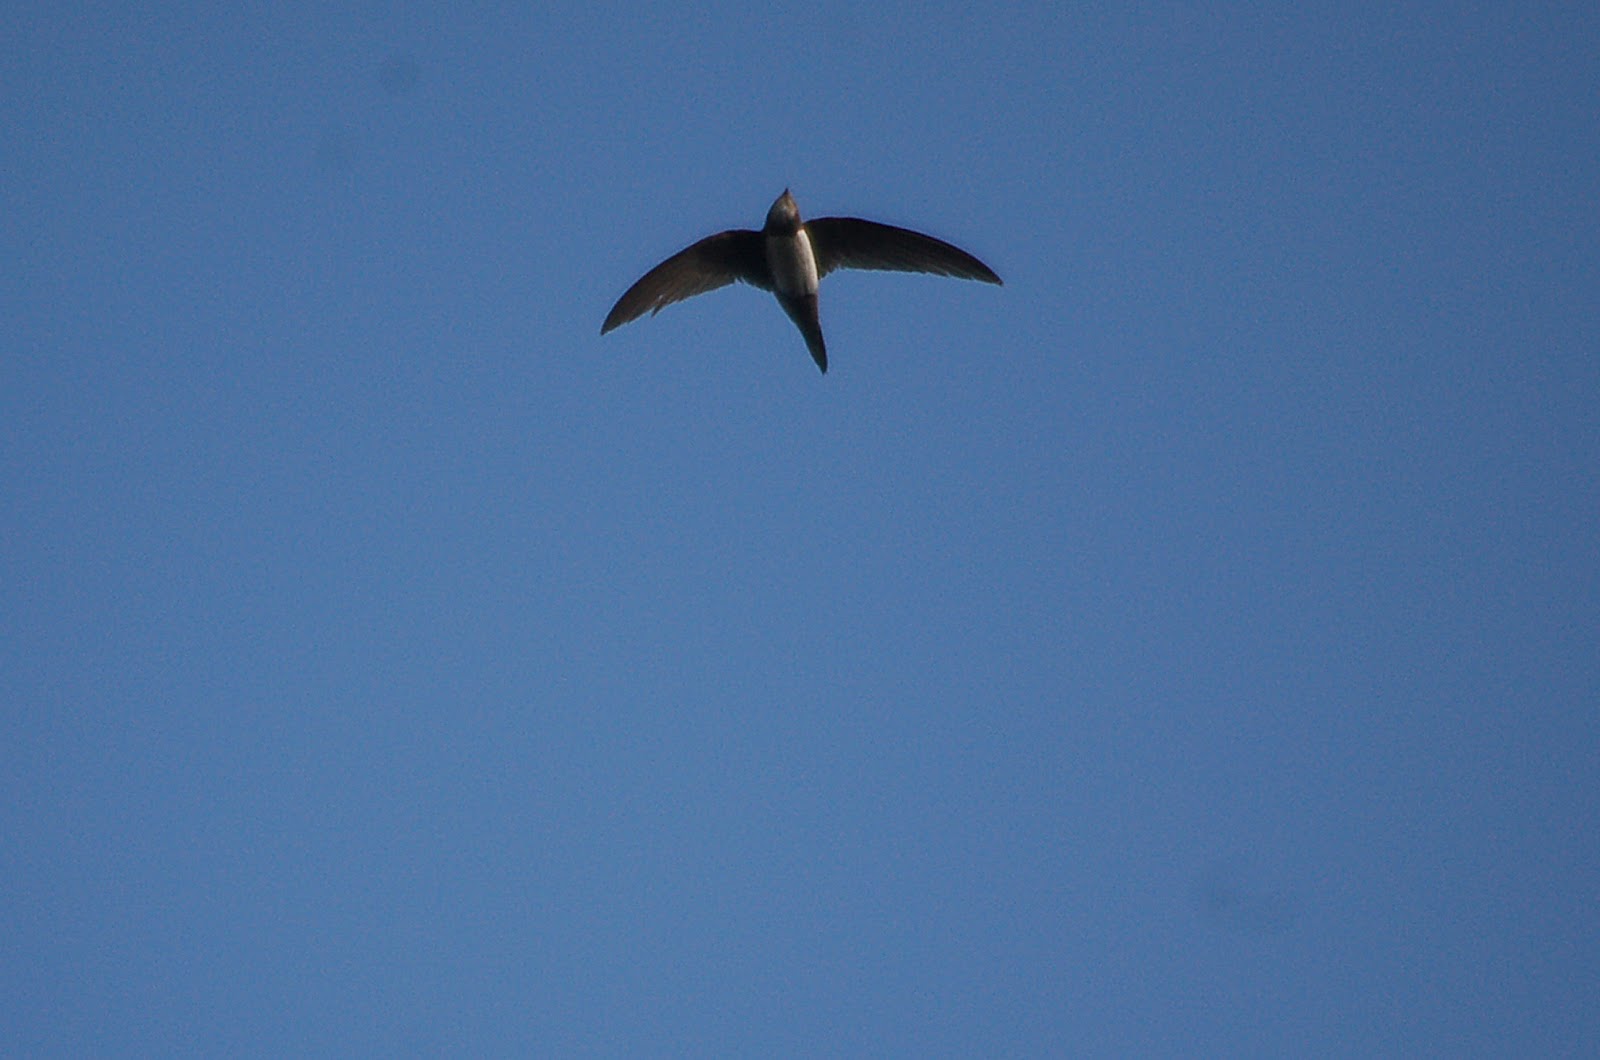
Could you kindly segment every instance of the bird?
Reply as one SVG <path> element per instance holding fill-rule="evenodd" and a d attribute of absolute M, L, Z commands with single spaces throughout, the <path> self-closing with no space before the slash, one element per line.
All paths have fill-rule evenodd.
<path fill-rule="evenodd" d="M 937 238 L 903 228 L 852 217 L 825 217 L 802 221 L 796 202 L 787 187 L 769 209 L 762 230 L 733 229 L 703 238 L 651 268 L 620 297 L 601 324 L 602 335 L 649 312 L 652 316 L 668 305 L 739 281 L 771 292 L 799 330 L 818 368 L 826 374 L 829 362 L 820 323 L 818 300 L 819 279 L 841 268 L 931 273 L 1001 285 L 1000 276 L 973 255 Z"/>

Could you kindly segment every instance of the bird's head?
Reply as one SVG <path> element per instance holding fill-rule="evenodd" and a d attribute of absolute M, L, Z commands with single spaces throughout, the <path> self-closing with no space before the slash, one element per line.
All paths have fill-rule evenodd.
<path fill-rule="evenodd" d="M 800 217 L 797 205 L 789 190 L 785 189 L 781 196 L 775 201 L 769 210 L 766 221 L 766 230 L 792 232 L 800 227 Z"/>

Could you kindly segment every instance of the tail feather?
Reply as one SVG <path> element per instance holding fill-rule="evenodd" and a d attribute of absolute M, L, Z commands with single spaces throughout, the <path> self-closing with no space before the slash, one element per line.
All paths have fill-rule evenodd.
<path fill-rule="evenodd" d="M 827 371 L 827 354 L 820 323 L 817 294 L 795 296 L 779 294 L 778 298 L 784 310 L 800 331 L 815 362 L 822 373 Z"/>

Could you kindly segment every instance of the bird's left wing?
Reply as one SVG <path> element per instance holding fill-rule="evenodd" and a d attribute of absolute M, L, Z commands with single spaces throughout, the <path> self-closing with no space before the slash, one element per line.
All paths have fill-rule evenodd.
<path fill-rule="evenodd" d="M 601 330 L 603 334 L 648 312 L 653 314 L 668 305 L 739 281 L 770 290 L 772 285 L 760 233 L 747 230 L 730 230 L 700 240 L 654 267 L 625 292 L 607 315 Z"/>
<path fill-rule="evenodd" d="M 855 218 L 825 217 L 805 222 L 820 276 L 841 268 L 921 272 L 976 280 L 997 284 L 1003 282 L 990 268 L 971 254 L 936 238 L 903 228 Z"/>

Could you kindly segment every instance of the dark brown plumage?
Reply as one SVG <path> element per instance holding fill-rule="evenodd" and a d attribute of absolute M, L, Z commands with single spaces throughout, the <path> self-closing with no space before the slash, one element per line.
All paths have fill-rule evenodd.
<path fill-rule="evenodd" d="M 702 239 L 652 268 L 623 294 L 602 322 L 602 335 L 647 313 L 653 314 L 668 305 L 739 281 L 773 292 L 802 333 L 819 368 L 826 373 L 827 357 L 817 312 L 817 284 L 821 277 L 841 268 L 921 272 L 1001 284 L 1000 277 L 976 257 L 948 243 L 911 230 L 855 218 L 831 217 L 802 222 L 791 194 L 786 190 L 772 206 L 762 231 L 730 230 Z"/>

